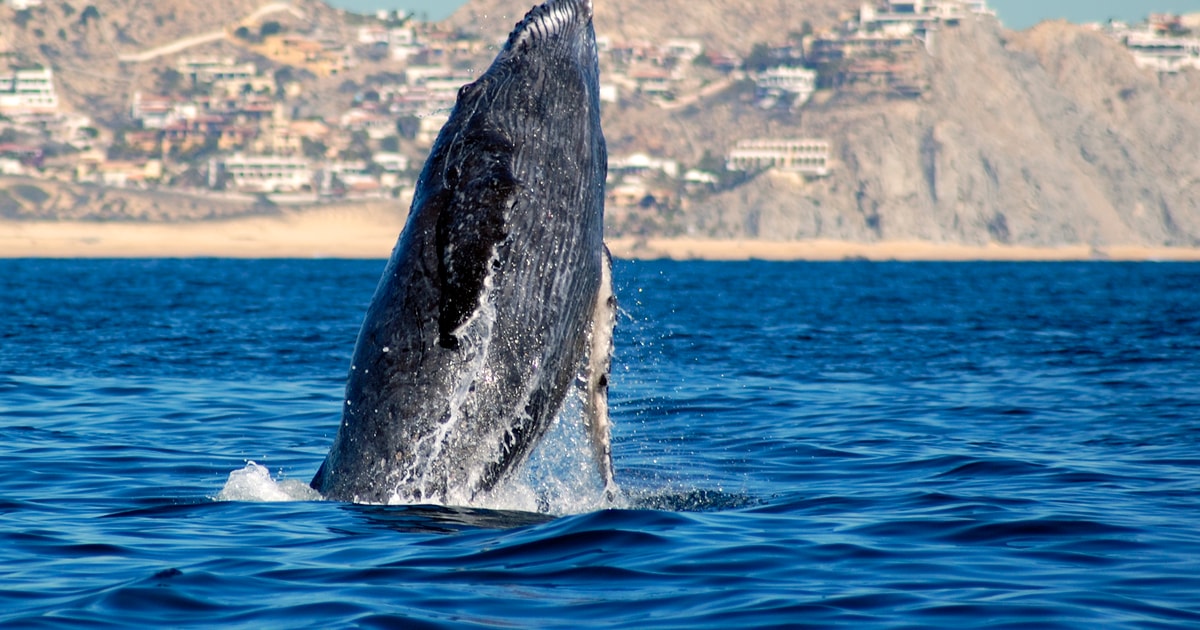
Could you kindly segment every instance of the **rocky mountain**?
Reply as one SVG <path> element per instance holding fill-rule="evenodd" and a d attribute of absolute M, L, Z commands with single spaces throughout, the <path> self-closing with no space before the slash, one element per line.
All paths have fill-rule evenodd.
<path fill-rule="evenodd" d="M 1152 72 L 1138 69 L 1124 47 L 1100 34 L 1064 23 L 1045 23 L 1024 33 L 1007 32 L 986 18 L 943 31 L 929 59 L 931 90 L 919 101 L 862 103 L 834 100 L 804 113 L 796 130 L 803 135 L 826 137 L 834 143 L 838 161 L 829 180 L 813 184 L 767 176 L 692 209 L 697 228 L 718 233 L 788 239 L 822 237 L 856 240 L 906 239 L 977 244 L 991 242 L 1036 245 L 1087 243 L 1099 247 L 1110 244 L 1196 245 L 1200 240 L 1200 114 L 1184 89 L 1174 96 Z M 1189 86 L 1200 77 L 1174 77 Z"/>
<path fill-rule="evenodd" d="M 686 167 L 718 163 L 739 140 L 751 138 L 821 138 L 831 142 L 833 159 L 830 176 L 814 180 L 770 170 L 706 196 L 690 197 L 681 206 L 641 224 L 664 234 L 775 239 L 916 240 L 948 243 L 1041 245 L 1088 244 L 1098 249 L 1117 244 L 1200 246 L 1200 71 L 1163 75 L 1137 67 L 1125 47 L 1100 32 L 1062 22 L 1048 22 L 1023 32 L 1006 31 L 993 17 L 973 16 L 944 29 L 911 61 L 924 86 L 919 97 L 825 89 L 796 112 L 758 107 L 752 82 L 736 79 L 690 103 L 666 108 L 636 97 L 606 107 L 604 125 L 612 156 L 641 151 L 680 161 Z M 36 25 L 0 24 L 0 38 L 32 61 L 54 65 L 64 99 L 78 112 L 122 111 L 132 90 L 154 80 L 150 64 L 121 64 L 116 57 L 235 23 L 243 16 L 273 3 L 215 0 L 199 5 L 169 0 L 91 0 L 95 3 L 49 2 L 37 8 Z M 618 41 L 695 37 L 714 49 L 746 54 L 758 43 L 782 41 L 808 23 L 818 29 L 836 24 L 839 12 L 858 8 L 858 0 L 608 0 L 597 3 L 597 32 Z M 528 9 L 533 0 L 471 0 L 447 21 L 447 26 L 498 41 Z M 317 0 L 302 0 L 278 19 L 296 21 L 295 27 L 334 33 L 346 28 L 342 16 Z"/>
<path fill-rule="evenodd" d="M 794 114 L 783 116 L 754 107 L 743 83 L 687 108 L 668 110 L 635 102 L 606 112 L 605 127 L 611 152 L 650 151 L 694 165 L 705 155 L 722 156 L 743 138 L 812 137 L 831 141 L 836 162 L 831 177 L 814 181 L 773 171 L 690 205 L 658 227 L 668 232 L 701 236 L 778 239 L 914 240 L 972 244 L 996 243 L 1048 246 L 1085 243 L 1100 249 L 1113 244 L 1200 246 L 1200 75 L 1195 71 L 1163 76 L 1138 67 L 1123 45 L 1094 30 L 1062 22 L 1047 22 L 1025 32 L 1006 31 L 993 17 L 977 16 L 942 30 L 917 62 L 928 85 L 921 99 L 898 99 L 838 94 L 819 99 Z M 858 2 L 776 2 L 668 1 L 653 3 L 618 0 L 596 4 L 597 32 L 618 39 L 694 37 L 743 54 L 757 42 L 779 42 L 807 21 L 818 27 L 834 24 L 839 13 L 857 7 Z M 485 34 L 499 39 L 530 3 L 519 0 L 473 0 L 449 19 L 459 29 L 488 24 Z"/>
<path fill-rule="evenodd" d="M 231 31 L 239 22 L 258 12 L 266 19 L 276 20 L 295 30 L 316 30 L 340 36 L 343 26 L 339 12 L 318 0 L 273 1 L 269 0 L 208 0 L 199 3 L 180 0 L 48 0 L 23 12 L 0 7 L 0 49 L 17 63 L 46 65 L 55 69 L 60 97 L 73 111 L 87 112 L 102 121 L 126 112 L 133 91 L 153 91 L 159 63 L 121 63 L 121 56 L 152 50 L 157 46 L 218 31 Z M 188 53 L 237 55 L 242 51 L 223 40 L 190 49 Z"/>

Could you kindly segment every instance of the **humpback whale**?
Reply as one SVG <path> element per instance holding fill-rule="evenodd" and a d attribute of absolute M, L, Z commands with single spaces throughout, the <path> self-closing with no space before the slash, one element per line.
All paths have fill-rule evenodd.
<path fill-rule="evenodd" d="M 310 484 L 328 499 L 372 503 L 468 503 L 505 480 L 528 456 L 573 391 L 580 394 L 590 445 L 603 483 L 610 493 L 613 487 L 607 395 L 615 306 L 611 285 L 611 260 L 603 241 L 603 207 L 607 160 L 599 113 L 598 63 L 590 0 L 550 0 L 530 10 L 516 26 L 488 70 L 474 82 L 463 86 L 418 180 L 410 213 L 380 280 L 357 337 L 347 380 L 341 422 L 329 453 Z"/>

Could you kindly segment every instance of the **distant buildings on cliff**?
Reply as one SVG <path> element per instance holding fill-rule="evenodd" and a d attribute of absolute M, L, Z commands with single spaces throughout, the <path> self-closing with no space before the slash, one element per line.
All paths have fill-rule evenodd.
<path fill-rule="evenodd" d="M 754 139 L 739 141 L 727 157 L 726 168 L 732 171 L 751 171 L 773 169 L 815 177 L 824 177 L 830 173 L 830 144 L 827 140 L 813 139 Z"/>
<path fill-rule="evenodd" d="M 243 24 L 226 38 L 244 54 L 178 54 L 159 68 L 155 91 L 132 91 L 126 124 L 110 130 L 94 126 L 88 118 L 63 112 L 50 68 L 25 64 L 0 72 L 0 143 L 0 172 L 131 187 L 165 187 L 311 199 L 397 196 L 409 190 L 422 160 L 453 107 L 459 86 L 472 80 L 488 42 L 417 21 L 402 12 L 388 11 L 358 17 L 347 41 L 285 31 L 278 23 L 262 23 L 256 33 Z M 929 89 L 922 59 L 935 50 L 938 33 L 974 16 L 995 16 L 983 0 L 879 0 L 864 3 L 833 28 L 817 31 L 804 23 L 783 42 L 757 44 L 747 58 L 710 48 L 700 39 L 679 38 L 650 42 L 597 37 L 602 67 L 601 99 L 607 103 L 657 106 L 670 109 L 689 106 L 733 86 L 753 91 L 758 106 L 784 115 L 806 106 L 817 92 L 846 92 L 872 98 L 918 98 Z M 644 152 L 610 156 L 609 204 L 650 208 L 681 207 L 689 195 L 710 192 L 751 173 L 772 169 L 818 179 L 836 169 L 828 139 L 782 138 L 734 140 L 692 167 Z M 1200 26 L 1173 15 L 1152 14 L 1146 23 L 1135 27 L 1113 22 L 1103 28 L 1129 48 L 1139 66 L 1169 73 L 1200 66 L 1200 41 L 1192 31 Z M 297 118 L 295 105 L 312 77 L 339 77 L 360 66 L 387 60 L 386 73 L 354 74 L 340 113 L 327 119 Z M 13 8 L 38 5 L 36 0 L 4 0 Z M 44 138 L 44 144 L 13 142 L 15 136 Z M 58 147 L 57 160 L 44 149 Z"/>
<path fill-rule="evenodd" d="M 1187 69 L 1200 70 L 1200 14 L 1183 17 L 1175 14 L 1152 13 L 1144 23 L 1132 27 L 1124 22 L 1113 21 L 1098 27 L 1112 37 L 1122 42 L 1130 51 L 1137 65 L 1142 68 L 1152 69 L 1160 73 L 1175 73 Z"/>
<path fill-rule="evenodd" d="M 448 117 L 460 86 L 472 80 L 488 42 L 414 20 L 404 12 L 386 11 L 358 17 L 347 41 L 288 31 L 277 22 L 242 23 L 225 38 L 246 54 L 198 55 L 177 51 L 159 73 L 157 91 L 132 91 L 126 127 L 95 129 L 87 119 L 73 123 L 71 164 L 44 162 L 40 148 L 8 144 L 3 170 L 112 186 L 176 188 L 297 199 L 391 196 L 410 190 L 420 161 Z M 879 0 L 867 3 L 835 29 L 815 34 L 809 26 L 783 44 L 759 44 L 766 56 L 755 61 L 708 47 L 700 38 L 676 38 L 659 41 L 617 40 L 602 33 L 597 39 L 602 72 L 601 99 L 607 103 L 643 103 L 666 108 L 684 107 L 745 81 L 752 82 L 760 107 L 794 111 L 806 105 L 819 89 L 851 90 L 909 99 L 925 89 L 907 55 L 929 45 L 934 32 L 971 14 L 990 13 L 982 0 Z M 743 139 L 691 168 L 648 152 L 611 156 L 608 202 L 618 207 L 665 208 L 683 205 L 688 195 L 710 192 L 739 178 L 733 174 L 774 169 L 813 178 L 825 177 L 834 169 L 827 139 Z M 62 117 L 51 69 L 19 67 L 0 77 L 0 114 L 13 121 L 31 121 L 25 132 L 59 127 Z M 365 64 L 386 61 L 392 66 L 357 83 L 342 113 L 328 120 L 294 119 L 293 100 L 303 96 L 301 76 L 332 77 Z M 153 57 L 144 52 L 123 56 L 124 63 L 140 63 Z M 37 0 L 5 0 L 11 6 L 28 8 Z"/>
<path fill-rule="evenodd" d="M 50 69 L 42 67 L 12 68 L 6 73 L 0 75 L 0 114 L 11 117 L 45 114 L 52 114 L 57 112 L 59 104 L 53 81 L 53 73 Z"/>

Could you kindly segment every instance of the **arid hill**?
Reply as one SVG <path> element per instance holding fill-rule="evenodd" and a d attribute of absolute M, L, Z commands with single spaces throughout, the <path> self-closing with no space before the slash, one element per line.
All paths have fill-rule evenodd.
<path fill-rule="evenodd" d="M 830 141 L 834 157 L 830 176 L 815 180 L 768 171 L 708 196 L 694 197 L 640 227 L 654 234 L 785 240 L 825 238 L 855 241 L 918 240 L 938 243 L 1040 245 L 1086 244 L 1100 251 L 1109 245 L 1200 246 L 1200 71 L 1164 75 L 1138 68 L 1123 45 L 1092 29 L 1053 21 L 1019 33 L 1004 29 L 993 17 L 973 16 L 938 31 L 929 46 L 909 61 L 921 84 L 920 95 L 893 95 L 878 91 L 824 90 L 798 111 L 765 110 L 755 101 L 753 84 L 734 76 L 692 103 L 665 108 L 635 96 L 605 107 L 604 124 L 612 156 L 641 151 L 679 161 L 684 168 L 718 163 L 739 140 L 751 138 L 818 138 Z M 276 8 L 271 2 L 96 0 L 91 4 L 46 1 L 25 23 L 0 22 L 0 38 L 25 61 L 51 65 L 66 106 L 103 122 L 124 115 L 133 90 L 152 88 L 161 68 L 152 63 L 122 63 L 119 56 L 145 51 L 179 39 L 236 27 L 247 15 Z M 664 0 L 657 2 L 597 1 L 597 32 L 617 41 L 696 37 L 713 49 L 747 54 L 757 43 L 780 42 L 809 25 L 818 29 L 836 24 L 839 13 L 857 8 L 858 0 Z M 499 41 L 530 7 L 532 0 L 472 0 L 446 21 L 448 26 Z M 316 0 L 300 0 L 270 14 L 292 29 L 349 38 L 345 15 Z M 245 53 L 227 41 L 215 41 L 199 51 Z M 328 90 L 330 102 L 345 101 L 332 82 L 313 86 Z M 149 210 L 130 216 L 158 216 Z"/>
<path fill-rule="evenodd" d="M 299 31 L 319 31 L 341 36 L 342 22 L 339 12 L 317 0 L 297 0 L 285 3 L 268 0 L 207 0 L 199 3 L 180 0 L 91 0 L 83 1 L 47 1 L 30 9 L 21 19 L 9 6 L 0 7 L 0 38 L 19 63 L 47 65 L 55 70 L 60 98 L 74 111 L 85 112 L 101 121 L 110 121 L 125 112 L 135 90 L 154 90 L 157 72 L 164 63 L 123 63 L 120 56 L 144 52 L 177 41 L 219 31 L 233 32 L 241 23 L 256 25 L 271 19 Z M 188 49 L 188 54 L 239 54 L 239 48 L 223 40 Z M 257 12 L 258 20 L 245 21 Z"/>
<path fill-rule="evenodd" d="M 930 91 L 920 100 L 861 102 L 842 97 L 804 109 L 795 128 L 762 123 L 753 133 L 790 133 L 831 139 L 838 160 L 831 178 L 813 183 L 769 173 L 739 188 L 707 200 L 687 213 L 685 230 L 721 236 L 752 236 L 786 240 L 817 237 L 856 240 L 906 239 L 975 244 L 992 242 L 1031 245 L 1090 244 L 1098 248 L 1115 244 L 1194 246 L 1200 242 L 1200 114 L 1192 99 L 1200 73 L 1163 77 L 1137 67 L 1122 45 L 1092 30 L 1060 22 L 1044 23 L 1026 32 L 1008 32 L 986 18 L 943 31 L 928 60 Z M 722 127 L 722 121 L 705 121 L 704 126 Z M 728 117 L 725 124 L 743 126 Z"/>

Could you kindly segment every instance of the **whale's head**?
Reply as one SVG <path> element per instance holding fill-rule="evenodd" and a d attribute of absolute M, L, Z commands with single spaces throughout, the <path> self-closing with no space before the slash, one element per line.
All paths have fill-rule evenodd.
<path fill-rule="evenodd" d="M 574 60 L 582 70 L 596 77 L 596 42 L 592 23 L 593 9 L 591 0 L 551 0 L 530 10 L 515 27 L 495 63 L 527 63 L 538 58 L 548 61 L 559 56 L 564 60 Z"/>
<path fill-rule="evenodd" d="M 571 145 L 578 151 L 605 147 L 600 132 L 599 103 L 599 71 L 591 0 L 551 0 L 529 11 L 515 27 L 490 67 L 478 80 L 461 88 L 454 113 L 465 123 L 496 130 L 518 151 L 525 145 L 549 157 Z M 477 116 L 484 113 L 488 116 L 483 121 Z"/>
<path fill-rule="evenodd" d="M 460 88 L 455 106 L 430 155 L 433 179 L 427 189 L 456 188 L 463 173 L 461 167 L 464 160 L 479 162 L 480 155 L 493 157 L 496 168 L 506 165 L 515 185 L 539 187 L 538 180 L 548 177 L 544 170 L 551 165 L 577 183 L 594 180 L 597 163 L 606 164 L 606 150 L 600 127 L 598 62 L 591 0 L 551 0 L 533 8 L 518 22 L 488 70 L 475 81 Z M 494 173 L 488 180 L 503 183 L 502 173 Z M 544 201 L 555 201 L 555 195 L 537 195 Z"/>

